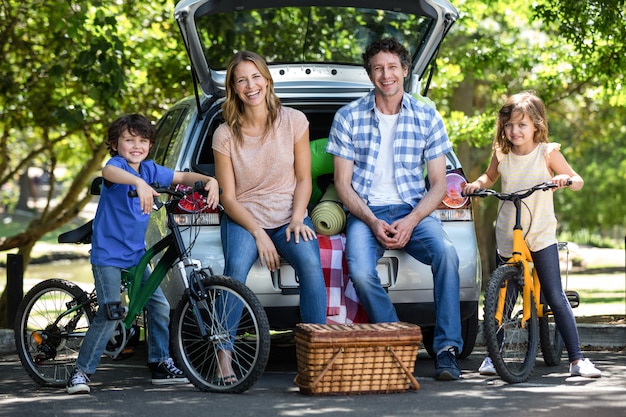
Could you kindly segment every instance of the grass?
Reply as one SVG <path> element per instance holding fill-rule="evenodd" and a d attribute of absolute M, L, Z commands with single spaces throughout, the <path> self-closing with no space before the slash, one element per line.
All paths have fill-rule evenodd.
<path fill-rule="evenodd" d="M 9 214 L 3 213 L 3 220 L 0 224 L 0 238 L 13 236 L 23 232 L 34 218 L 34 215 L 27 215 L 25 211 L 24 214 Z M 73 229 L 87 222 L 86 220 L 79 217 L 77 217 L 57 229 L 47 233 L 40 239 L 41 242 L 51 244 L 56 244 L 58 235 L 62 233 Z"/>

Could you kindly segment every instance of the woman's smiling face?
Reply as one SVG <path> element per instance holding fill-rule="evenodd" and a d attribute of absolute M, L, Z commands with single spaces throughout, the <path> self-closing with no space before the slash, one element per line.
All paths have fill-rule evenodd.
<path fill-rule="evenodd" d="M 247 61 L 242 61 L 234 70 L 234 83 L 236 92 L 241 101 L 246 105 L 253 106 L 265 104 L 265 100 L 268 81 L 260 72 L 254 63 Z"/>

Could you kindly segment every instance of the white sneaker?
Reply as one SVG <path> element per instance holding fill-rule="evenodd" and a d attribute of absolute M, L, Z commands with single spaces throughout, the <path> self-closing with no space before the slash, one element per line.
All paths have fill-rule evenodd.
<path fill-rule="evenodd" d="M 86 394 L 90 393 L 90 388 L 87 383 L 89 380 L 88 376 L 83 372 L 77 369 L 76 369 L 74 373 L 68 382 L 66 389 L 68 394 Z"/>
<path fill-rule="evenodd" d="M 486 357 L 483 361 L 478 370 L 478 371 L 480 375 L 489 376 L 493 376 L 497 375 L 497 373 L 492 361 L 490 357 Z"/>
<path fill-rule="evenodd" d="M 570 372 L 571 376 L 580 376 L 590 378 L 597 378 L 601 377 L 601 371 L 597 369 L 589 359 L 580 359 L 576 365 L 570 364 Z"/>

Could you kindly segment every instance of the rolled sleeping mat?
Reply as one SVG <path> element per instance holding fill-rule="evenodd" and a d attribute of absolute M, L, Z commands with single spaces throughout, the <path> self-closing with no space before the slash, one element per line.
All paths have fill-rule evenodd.
<path fill-rule="evenodd" d="M 310 142 L 311 156 L 312 191 L 311 197 L 309 203 L 309 207 L 311 207 L 318 203 L 323 195 L 322 191 L 318 185 L 317 178 L 322 175 L 334 173 L 333 156 L 330 154 L 326 153 L 325 149 L 328 142 L 328 138 L 320 138 L 322 139 L 317 139 Z"/>
<path fill-rule="evenodd" d="M 311 219 L 317 233 L 324 235 L 330 236 L 338 234 L 342 232 L 346 224 L 346 214 L 341 203 L 338 198 L 334 185 L 330 184 L 318 203 L 311 212 Z"/>

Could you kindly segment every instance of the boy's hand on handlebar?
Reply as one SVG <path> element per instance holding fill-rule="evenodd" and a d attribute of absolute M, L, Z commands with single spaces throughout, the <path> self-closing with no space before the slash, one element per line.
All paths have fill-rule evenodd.
<path fill-rule="evenodd" d="M 137 196 L 140 202 L 140 208 L 143 214 L 150 214 L 154 203 L 154 197 L 158 197 L 160 194 L 154 190 L 154 188 L 142 180 L 137 182 L 136 187 Z"/>
<path fill-rule="evenodd" d="M 218 182 L 215 178 L 209 177 L 209 178 L 204 187 L 204 189 L 207 193 L 206 200 L 208 205 L 211 209 L 215 209 L 219 202 L 219 187 Z"/>

